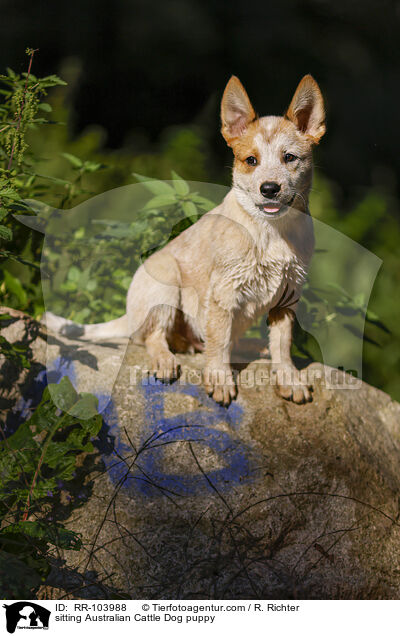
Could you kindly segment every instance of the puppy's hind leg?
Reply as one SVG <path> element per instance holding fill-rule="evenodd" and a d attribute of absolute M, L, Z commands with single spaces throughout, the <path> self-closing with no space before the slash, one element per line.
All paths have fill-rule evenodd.
<path fill-rule="evenodd" d="M 174 258 L 170 254 L 161 252 L 154 253 L 139 269 L 134 277 L 128 293 L 127 306 L 127 313 L 134 341 L 145 345 L 151 359 L 151 370 L 159 380 L 171 381 L 178 377 L 178 364 L 176 358 L 169 348 L 168 342 L 171 338 L 176 322 L 176 316 L 180 306 L 180 275 L 179 268 Z"/>

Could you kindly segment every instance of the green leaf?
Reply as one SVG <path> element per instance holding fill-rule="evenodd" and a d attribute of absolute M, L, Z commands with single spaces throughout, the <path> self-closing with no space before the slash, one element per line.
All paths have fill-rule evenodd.
<path fill-rule="evenodd" d="M 369 309 L 366 312 L 366 319 L 369 321 L 375 322 L 379 321 L 379 316 L 375 313 Z"/>
<path fill-rule="evenodd" d="M 68 84 L 67 83 L 56 75 L 52 74 L 54 75 L 47 76 L 39 80 L 40 84 L 41 87 L 45 87 L 46 88 L 54 86 L 65 86 Z"/>
<path fill-rule="evenodd" d="M 98 399 L 93 395 L 89 393 L 81 393 L 81 397 L 69 410 L 69 414 L 74 417 L 78 419 L 82 419 L 87 420 L 94 417 L 98 415 Z"/>
<path fill-rule="evenodd" d="M 92 280 L 89 280 L 86 286 L 87 291 L 92 292 L 97 288 L 97 281 L 94 279 L 90 279 Z"/>
<path fill-rule="evenodd" d="M 27 302 L 27 294 L 21 283 L 19 279 L 15 277 L 8 271 L 4 270 L 3 274 L 7 289 L 16 296 L 18 300 L 21 305 L 25 305 Z"/>
<path fill-rule="evenodd" d="M 19 200 L 20 196 L 17 191 L 13 188 L 8 186 L 2 186 L 0 192 L 0 197 L 5 198 L 13 200 Z"/>
<path fill-rule="evenodd" d="M 52 112 L 52 108 L 50 104 L 43 102 L 38 105 L 38 108 L 44 111 L 45 112 Z"/>
<path fill-rule="evenodd" d="M 143 208 L 143 210 L 154 209 L 159 207 L 163 207 L 175 204 L 177 201 L 176 194 L 172 193 L 162 194 L 156 196 L 149 200 Z"/>
<path fill-rule="evenodd" d="M 80 168 L 84 165 L 83 164 L 82 160 L 75 156 L 69 153 L 64 152 L 60 154 L 66 159 L 76 168 Z"/>
<path fill-rule="evenodd" d="M 190 190 L 189 186 L 186 181 L 183 180 L 176 172 L 172 170 L 171 172 L 173 180 L 173 185 L 175 189 L 178 194 L 184 196 L 188 194 Z"/>
<path fill-rule="evenodd" d="M 13 237 L 13 234 L 11 229 L 3 225 L 0 225 L 0 238 L 9 241 L 11 241 Z"/>
<path fill-rule="evenodd" d="M 208 199 L 197 194 L 193 194 L 190 196 L 190 200 L 194 202 L 202 209 L 206 211 L 208 211 L 216 207 L 216 203 Z"/>
<path fill-rule="evenodd" d="M 77 312 L 75 316 L 75 321 L 79 323 L 84 323 L 90 315 L 91 311 L 90 311 L 89 307 L 84 307 L 82 310 Z"/>
<path fill-rule="evenodd" d="M 107 164 L 98 163 L 87 161 L 86 160 L 83 164 L 82 169 L 86 172 L 95 172 L 101 169 L 107 168 Z"/>
<path fill-rule="evenodd" d="M 78 288 L 77 283 L 76 283 L 72 281 L 66 281 L 60 285 L 60 290 L 64 292 L 75 292 L 77 289 Z"/>
<path fill-rule="evenodd" d="M 68 280 L 72 282 L 77 283 L 81 277 L 82 273 L 77 267 L 73 265 L 69 268 L 68 273 Z"/>
<path fill-rule="evenodd" d="M 6 71 L 9 77 L 13 79 L 17 79 L 18 77 L 16 73 L 9 67 L 6 67 Z"/>
<path fill-rule="evenodd" d="M 132 173 L 135 178 L 144 185 L 144 187 L 154 194 L 158 195 L 161 194 L 170 194 L 174 192 L 174 189 L 166 182 L 155 179 L 141 175 L 137 173 Z"/>
<path fill-rule="evenodd" d="M 80 537 L 74 532 L 66 529 L 61 526 L 55 524 L 49 525 L 39 521 L 27 521 L 11 524 L 4 528 L 0 532 L 0 538 L 5 535 L 21 534 L 33 539 L 38 539 L 59 547 L 63 549 L 68 549 L 79 550 L 82 545 Z"/>
<path fill-rule="evenodd" d="M 187 201 L 182 203 L 182 207 L 187 218 L 188 217 L 189 218 L 197 215 L 197 209 L 195 205 L 192 201 Z"/>
<path fill-rule="evenodd" d="M 69 411 L 72 407 L 78 400 L 78 395 L 71 382 L 68 377 L 63 377 L 59 383 L 60 384 L 51 384 L 51 395 L 52 399 L 58 408 L 65 412 Z"/>

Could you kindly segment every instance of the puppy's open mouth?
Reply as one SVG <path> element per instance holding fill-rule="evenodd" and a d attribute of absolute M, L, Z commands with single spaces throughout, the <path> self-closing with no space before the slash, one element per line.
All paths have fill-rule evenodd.
<path fill-rule="evenodd" d="M 282 215 L 292 204 L 295 198 L 296 194 L 294 194 L 292 198 L 286 203 L 284 203 L 277 201 L 267 201 L 263 203 L 258 205 L 259 209 L 267 216 L 272 217 L 277 217 Z"/>

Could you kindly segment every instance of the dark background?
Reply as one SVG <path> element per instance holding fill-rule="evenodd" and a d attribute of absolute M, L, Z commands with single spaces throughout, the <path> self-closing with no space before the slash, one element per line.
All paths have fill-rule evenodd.
<path fill-rule="evenodd" d="M 73 96 L 74 119 L 72 133 L 77 133 L 90 123 L 100 124 L 107 131 L 106 146 L 110 148 L 128 147 L 133 134 L 136 141 L 145 130 L 144 138 L 154 143 L 167 126 L 196 122 L 206 124 L 216 162 L 225 160 L 225 146 L 218 133 L 218 103 L 224 86 L 232 72 L 240 76 L 259 114 L 282 114 L 300 78 L 309 71 L 320 84 L 327 101 L 328 132 L 318 157 L 318 166 L 343 189 L 344 194 L 377 184 L 391 189 L 397 186 L 396 176 L 400 166 L 400 142 L 398 138 L 398 118 L 400 87 L 399 47 L 400 25 L 400 2 L 374 1 L 282 0 L 278 2 L 254 2 L 210 0 L 132 0 L 71 0 L 64 3 L 21 0 L 1 0 L 0 69 L 10 66 L 18 71 L 26 70 L 26 46 L 41 49 L 35 60 L 36 75 L 58 72 L 64 60 L 73 57 L 80 67 L 80 75 Z"/>

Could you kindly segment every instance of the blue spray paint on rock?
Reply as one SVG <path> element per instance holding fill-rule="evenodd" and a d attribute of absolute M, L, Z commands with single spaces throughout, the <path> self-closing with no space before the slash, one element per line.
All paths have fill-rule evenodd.
<path fill-rule="evenodd" d="M 156 381 L 142 383 L 145 402 L 143 437 L 139 446 L 142 450 L 131 472 L 128 468 L 132 462 L 134 451 L 128 443 L 121 441 L 119 423 L 114 405 L 109 403 L 102 415 L 107 425 L 109 436 L 114 438 L 115 450 L 114 454 L 103 456 L 112 482 L 131 494 L 155 497 L 165 494 L 185 496 L 196 494 L 205 488 L 212 489 L 212 487 L 199 469 L 193 459 L 193 474 L 168 473 L 163 466 L 165 450 L 178 442 L 192 442 L 194 450 L 200 443 L 211 449 L 223 467 L 207 472 L 208 479 L 220 490 L 225 490 L 250 478 L 249 458 L 242 441 L 217 427 L 225 422 L 234 430 L 238 428 L 242 417 L 242 408 L 235 402 L 227 409 L 217 404 L 199 387 L 190 385 L 184 386 L 178 384 L 166 385 Z M 200 404 L 208 409 L 193 410 L 170 417 L 165 417 L 164 408 L 166 396 L 174 393 L 187 394 L 197 399 Z"/>
<path fill-rule="evenodd" d="M 143 382 L 139 390 L 143 391 L 145 402 L 142 424 L 143 430 L 139 446 L 142 450 L 134 466 L 129 470 L 135 452 L 128 443 L 122 440 L 120 423 L 115 405 L 110 395 L 94 392 L 99 401 L 99 407 L 104 423 L 95 445 L 101 453 L 111 481 L 115 486 L 120 485 L 124 491 L 134 496 L 140 495 L 154 497 L 170 493 L 182 496 L 192 495 L 211 487 L 193 459 L 193 474 L 168 473 L 164 466 L 165 450 L 177 442 L 192 443 L 195 451 L 200 443 L 210 448 L 221 467 L 206 473 L 214 486 L 221 490 L 225 490 L 250 478 L 249 453 L 242 441 L 235 437 L 242 418 L 242 408 L 236 403 L 232 403 L 228 409 L 217 404 L 207 396 L 203 389 L 196 386 L 175 384 L 167 385 L 153 379 Z M 20 424 L 28 418 L 39 403 L 47 383 L 58 383 L 66 375 L 77 389 L 77 379 L 73 361 L 60 356 L 47 368 L 39 372 L 9 414 L 5 431 L 7 436 L 15 432 Z M 169 417 L 165 416 L 165 398 L 172 394 L 185 394 L 197 399 L 201 408 Z M 228 425 L 233 434 L 221 429 L 223 423 Z"/>

